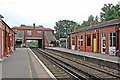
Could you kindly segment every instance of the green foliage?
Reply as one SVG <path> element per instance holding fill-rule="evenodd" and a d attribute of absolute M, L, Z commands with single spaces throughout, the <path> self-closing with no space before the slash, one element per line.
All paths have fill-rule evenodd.
<path fill-rule="evenodd" d="M 30 41 L 29 43 L 32 45 L 38 46 L 38 42 L 36 41 Z"/>
<path fill-rule="evenodd" d="M 120 12 L 119 5 L 107 4 L 109 5 L 105 4 L 104 3 L 104 7 L 101 9 L 102 11 L 100 14 L 101 21 L 104 22 L 102 21 L 107 21 L 112 19 L 119 18 L 120 16 Z"/>
<path fill-rule="evenodd" d="M 89 23 L 90 22 L 93 22 L 94 20 L 94 16 L 92 15 L 91 14 L 88 18 Z"/>
<path fill-rule="evenodd" d="M 56 34 L 55 35 L 57 39 L 64 37 L 67 37 L 69 33 L 70 34 L 72 32 L 73 32 L 75 24 L 76 26 L 77 24 L 77 23 L 73 21 L 67 20 L 61 20 L 57 22 L 56 21 L 56 26 L 54 26 L 55 30 L 56 30 Z"/>
<path fill-rule="evenodd" d="M 89 16 L 87 21 L 83 21 L 83 23 L 78 27 L 80 28 L 90 26 L 90 22 L 94 22 L 94 24 L 95 24 L 99 23 L 98 16 L 95 17 L 95 19 L 93 15 L 91 15 Z"/>
<path fill-rule="evenodd" d="M 91 15 L 87 18 L 89 19 L 85 21 L 85 20 L 80 24 L 77 23 L 73 21 L 67 20 L 61 20 L 57 22 L 56 21 L 56 26 L 54 26 L 54 27 L 56 31 L 55 35 L 57 39 L 58 39 L 62 37 L 67 37 L 68 35 L 69 34 L 74 31 L 74 27 L 77 26 L 80 30 L 80 28 L 90 26 L 90 22 L 94 22 L 94 24 L 97 24 L 101 22 L 106 21 L 117 18 L 120 18 L 120 10 L 119 5 L 107 4 L 109 5 L 105 4 L 103 8 L 101 8 L 102 12 L 100 14 L 100 20 L 102 21 L 99 21 L 99 17 L 97 16 L 93 17 L 95 16 Z"/>

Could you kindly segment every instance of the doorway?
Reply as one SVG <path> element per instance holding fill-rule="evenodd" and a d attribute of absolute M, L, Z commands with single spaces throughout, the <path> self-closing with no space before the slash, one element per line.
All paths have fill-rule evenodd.
<path fill-rule="evenodd" d="M 40 48 L 44 47 L 42 45 L 42 39 L 39 39 L 38 42 L 38 47 Z"/>
<path fill-rule="evenodd" d="M 80 50 L 80 37 L 78 35 L 78 50 Z"/>
<path fill-rule="evenodd" d="M 101 38 L 101 45 L 102 49 L 101 47 L 102 51 L 101 49 L 102 54 L 105 54 L 106 50 L 106 33 L 102 33 Z"/>
<path fill-rule="evenodd" d="M 96 34 L 93 34 L 93 52 L 96 52 L 97 47 L 96 46 Z"/>
<path fill-rule="evenodd" d="M 73 51 L 75 48 L 75 37 L 72 37 L 72 43 L 71 41 L 72 45 L 71 43 L 72 47 Z"/>
<path fill-rule="evenodd" d="M 109 35 L 109 54 L 112 55 L 116 55 L 111 53 L 114 53 L 116 50 L 116 32 L 110 32 Z"/>

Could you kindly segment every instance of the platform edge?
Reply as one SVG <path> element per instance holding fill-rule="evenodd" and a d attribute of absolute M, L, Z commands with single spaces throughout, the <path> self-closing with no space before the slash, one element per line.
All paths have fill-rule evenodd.
<path fill-rule="evenodd" d="M 32 53 L 34 56 L 43 67 L 45 70 L 50 76 L 50 77 L 55 79 L 56 80 L 57 80 L 55 77 L 49 70 L 43 63 L 41 60 L 40 62 L 40 60 L 34 53 L 30 48 L 28 48 Z"/>

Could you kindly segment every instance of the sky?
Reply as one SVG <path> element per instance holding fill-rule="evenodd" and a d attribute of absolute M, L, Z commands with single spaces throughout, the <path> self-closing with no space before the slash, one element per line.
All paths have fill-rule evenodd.
<path fill-rule="evenodd" d="M 20 26 L 22 24 L 29 25 L 33 25 L 34 22 L 37 25 L 43 25 L 44 27 L 54 29 L 55 24 L 57 21 L 66 19 L 67 20 L 72 20 L 80 24 L 81 23 L 85 20 L 87 20 L 90 15 L 96 16 L 97 14 L 99 17 L 101 10 L 101 9 L 104 5 L 105 4 L 111 3 L 115 5 L 118 4 L 118 3 L 120 0 L 0 0 L 0 14 L 4 16 L 4 21 L 11 27 L 16 26 Z"/>

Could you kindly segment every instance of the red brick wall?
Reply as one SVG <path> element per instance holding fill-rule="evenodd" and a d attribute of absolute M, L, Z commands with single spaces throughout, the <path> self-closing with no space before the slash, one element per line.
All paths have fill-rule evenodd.
<path fill-rule="evenodd" d="M 78 35 L 81 39 L 81 35 L 83 38 L 83 45 L 81 47 L 81 41 L 80 44 L 80 51 L 85 51 L 85 33 L 79 33 Z"/>
<path fill-rule="evenodd" d="M 10 37 L 10 42 L 9 47 L 10 45 L 10 51 L 13 47 L 14 49 L 14 32 L 10 30 L 10 35 L 9 39 Z"/>
<path fill-rule="evenodd" d="M 32 37 L 30 38 L 34 37 L 43 39 L 43 33 L 43 32 L 48 31 L 52 32 L 53 36 L 54 34 L 54 30 L 47 30 L 35 29 L 25 29 L 17 28 L 13 28 L 14 32 L 16 30 L 20 30 L 24 31 L 24 42 L 23 40 L 24 44 L 26 41 L 26 37 Z M 27 30 L 28 30 L 32 31 L 32 35 L 28 36 L 30 35 L 27 35 Z M 38 35 L 37 31 L 41 31 L 42 33 L 41 35 Z M 46 46 L 50 45 L 49 44 L 47 41 L 43 41 L 46 42 Z M 46 39 L 45 38 L 45 40 L 46 40 Z"/>
<path fill-rule="evenodd" d="M 117 44 L 117 49 L 120 49 L 120 27 L 118 27 L 116 28 L 117 34 L 117 42 L 116 40 Z"/>
<path fill-rule="evenodd" d="M 110 28 L 107 28 L 99 30 L 99 38 L 100 46 L 99 44 L 100 54 L 101 52 L 101 47 L 102 49 L 101 44 L 101 35 L 104 31 L 106 34 L 106 54 L 110 53 L 109 52 L 109 34 L 108 36 L 109 32 L 111 32 L 115 31 L 115 27 L 114 26 Z"/>
<path fill-rule="evenodd" d="M 0 60 L 2 56 L 2 29 L 0 27 Z"/>
<path fill-rule="evenodd" d="M 9 46 L 9 42 L 7 41 L 9 41 L 8 36 L 8 32 L 9 34 L 8 30 L 7 28 L 6 34 L 6 38 L 5 36 L 6 40 L 6 44 L 5 53 L 6 51 L 5 56 L 9 54 L 8 50 Z"/>
<path fill-rule="evenodd" d="M 101 47 L 102 49 L 101 44 L 101 35 L 104 31 L 106 34 L 106 52 L 108 55 L 109 51 L 109 32 L 114 32 L 115 30 L 115 26 L 114 26 L 110 28 L 105 28 L 98 30 L 94 30 L 86 32 L 80 33 L 76 34 L 78 35 L 74 34 L 71 34 L 70 37 L 70 45 L 71 43 L 70 47 L 72 44 L 71 45 L 72 37 L 75 37 L 75 49 L 79 48 L 78 47 L 78 41 L 77 37 L 79 37 L 83 36 L 83 46 L 80 45 L 80 51 L 94 52 L 93 51 L 93 34 L 96 34 L 96 52 L 101 53 Z M 87 46 L 87 35 L 90 34 L 91 36 L 91 46 Z M 119 36 L 119 45 L 120 43 L 120 35 Z M 119 47 L 120 49 L 120 44 Z M 119 33 L 120 34 L 120 30 Z M 86 34 L 86 38 L 85 36 Z"/>
<path fill-rule="evenodd" d="M 93 31 L 89 32 L 86 32 L 86 51 L 88 52 L 92 52 L 92 35 Z M 91 35 L 91 46 L 87 46 L 87 35 Z"/>
<path fill-rule="evenodd" d="M 119 50 L 120 48 L 120 29 L 119 32 L 119 40 L 118 45 L 119 43 Z M 119 28 L 120 28 L 120 27 L 119 26 Z"/>
<path fill-rule="evenodd" d="M 118 39 L 119 43 L 118 41 L 119 47 L 120 50 L 120 29 L 119 31 L 119 39 L 118 37 L 119 41 Z"/>
<path fill-rule="evenodd" d="M 1 53 L 2 53 L 2 48 L 4 51 L 3 51 L 3 55 L 2 56 L 5 56 L 7 55 L 10 54 L 11 46 L 13 46 L 13 39 L 14 39 L 14 37 L 12 37 L 12 34 L 14 34 L 14 32 L 12 32 L 8 27 L 2 24 L 0 21 L 0 28 L 2 29 L 0 30 L 0 57 L 1 57 Z M 4 39 L 2 38 L 2 31 L 4 31 L 6 33 L 4 35 L 5 38 Z M 2 46 L 2 43 L 4 43 L 4 45 Z M 2 39 L 3 39 L 4 42 L 2 42 Z M 12 39 L 10 40 L 10 39 Z M 11 31 L 11 32 L 10 31 Z M 6 35 L 6 36 L 5 36 Z M 11 36 L 10 36 L 11 35 Z M 3 47 L 4 46 L 4 47 Z"/>
<path fill-rule="evenodd" d="M 77 35 L 75 34 L 71 34 L 70 37 L 71 42 L 70 40 L 70 46 L 72 50 L 72 37 L 76 38 L 75 39 L 74 41 L 75 45 L 75 48 L 73 49 L 77 49 Z"/>

